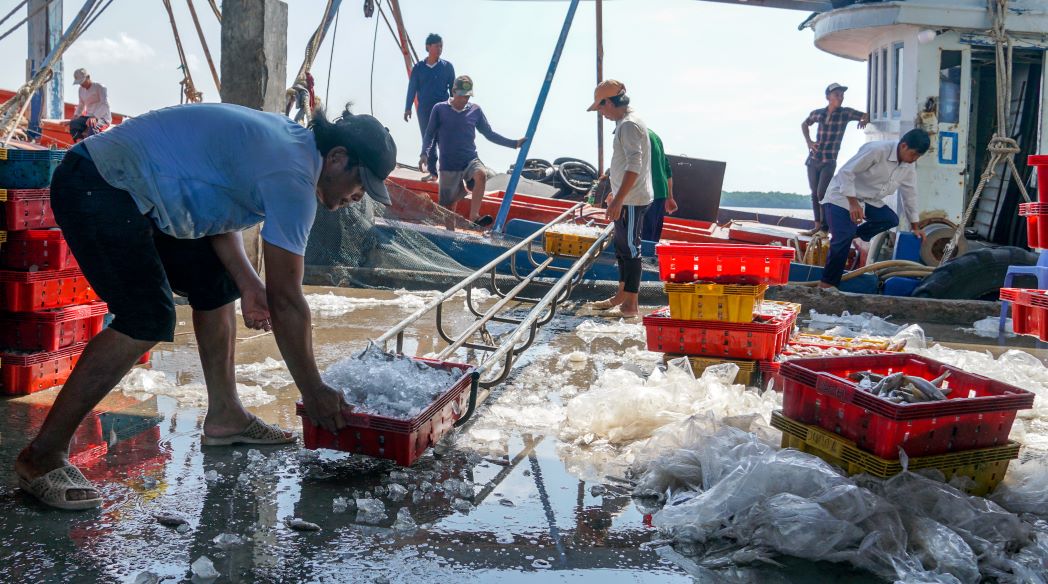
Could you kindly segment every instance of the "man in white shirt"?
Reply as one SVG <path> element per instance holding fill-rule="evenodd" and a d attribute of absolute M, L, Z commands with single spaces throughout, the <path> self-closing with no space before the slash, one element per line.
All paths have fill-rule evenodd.
<path fill-rule="evenodd" d="M 106 87 L 99 83 L 93 82 L 88 72 L 82 67 L 73 72 L 74 85 L 79 85 L 79 100 L 73 118 L 70 122 L 70 133 L 75 142 L 101 132 L 111 123 L 111 114 Z"/>
<path fill-rule="evenodd" d="M 832 180 L 822 200 L 824 217 L 828 220 L 831 236 L 830 252 L 819 287 L 824 288 L 836 288 L 840 283 L 850 248 L 855 237 L 868 241 L 877 234 L 899 226 L 899 216 L 885 204 L 885 199 L 898 191 L 913 232 L 919 237 L 923 237 L 918 220 L 915 162 L 930 149 L 930 137 L 923 129 L 913 129 L 904 134 L 898 143 L 891 141 L 877 141 L 864 144 L 857 154 L 843 166 Z"/>
<path fill-rule="evenodd" d="M 608 196 L 606 218 L 614 224 L 614 243 L 619 269 L 619 288 L 614 297 L 594 304 L 593 308 L 608 309 L 619 305 L 622 317 L 630 318 L 639 316 L 639 289 L 642 275 L 641 252 L 641 236 L 644 215 L 654 199 L 651 172 L 651 143 L 647 126 L 629 106 L 630 101 L 624 84 L 615 80 L 605 80 L 594 90 L 594 101 L 587 111 L 595 111 L 616 124 L 610 172 L 611 191 Z"/>

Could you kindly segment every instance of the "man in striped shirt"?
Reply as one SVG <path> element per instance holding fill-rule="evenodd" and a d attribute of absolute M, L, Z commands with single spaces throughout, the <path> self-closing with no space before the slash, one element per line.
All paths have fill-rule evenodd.
<path fill-rule="evenodd" d="M 868 114 L 851 108 L 843 107 L 844 92 L 849 88 L 832 82 L 825 90 L 828 107 L 813 110 L 802 124 L 802 130 L 809 152 L 806 164 L 811 192 L 814 226 L 806 235 L 812 235 L 821 230 L 828 231 L 828 225 L 823 216 L 821 201 L 836 170 L 837 158 L 848 123 L 857 120 L 859 129 L 863 129 L 869 121 Z M 809 130 L 813 124 L 818 124 L 816 141 L 812 141 Z"/>

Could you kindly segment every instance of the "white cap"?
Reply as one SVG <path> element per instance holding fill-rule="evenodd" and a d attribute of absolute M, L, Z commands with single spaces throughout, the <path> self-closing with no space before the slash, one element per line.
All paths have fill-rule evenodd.
<path fill-rule="evenodd" d="M 73 85 L 81 85 L 89 75 L 89 74 L 85 68 L 78 68 L 73 73 Z"/>

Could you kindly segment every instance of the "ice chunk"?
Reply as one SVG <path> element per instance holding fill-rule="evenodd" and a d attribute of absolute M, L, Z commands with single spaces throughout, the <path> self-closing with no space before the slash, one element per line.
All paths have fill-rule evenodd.
<path fill-rule="evenodd" d="M 337 497 L 333 499 L 332 506 L 332 511 L 335 513 L 342 513 L 346 511 L 348 507 L 348 500 L 344 497 Z"/>
<path fill-rule="evenodd" d="M 138 574 L 132 582 L 132 584 L 158 584 L 160 580 L 159 575 L 151 571 L 145 571 Z"/>
<path fill-rule="evenodd" d="M 284 361 L 277 360 L 267 356 L 264 361 L 255 363 L 236 365 L 235 372 L 238 380 L 250 382 L 255 385 L 263 387 L 283 387 L 294 383 Z"/>
<path fill-rule="evenodd" d="M 532 567 L 539 569 L 548 569 L 552 567 L 551 563 L 548 561 L 540 558 L 536 559 L 532 562 Z"/>
<path fill-rule="evenodd" d="M 607 492 L 607 488 L 603 485 L 594 485 L 590 488 L 590 492 L 593 497 L 603 496 Z"/>
<path fill-rule="evenodd" d="M 407 488 L 400 484 L 396 483 L 389 484 L 389 490 L 388 495 L 391 501 L 398 502 L 404 499 L 408 492 Z"/>
<path fill-rule="evenodd" d="M 605 323 L 592 320 L 587 320 L 581 323 L 575 330 L 576 335 L 588 344 L 597 338 L 609 338 L 621 344 L 627 340 L 643 340 L 645 336 L 645 330 L 642 324 L 634 324 L 626 323 L 624 319 L 620 319 L 616 322 L 609 322 Z"/>
<path fill-rule="evenodd" d="M 359 298 L 336 295 L 330 292 L 326 294 L 306 294 L 306 300 L 312 312 L 321 318 L 332 318 L 339 317 L 359 309 L 390 307 L 397 308 L 408 311 L 415 311 L 423 308 L 438 293 L 434 292 L 427 293 L 423 292 L 412 293 L 405 290 L 395 290 L 396 297 L 384 299 L 374 298 Z"/>
<path fill-rule="evenodd" d="M 201 556 L 191 564 L 191 570 L 193 575 L 198 578 L 206 580 L 216 579 L 220 574 L 215 568 L 211 560 L 206 556 Z"/>
<path fill-rule="evenodd" d="M 137 368 L 130 371 L 115 388 L 138 400 L 144 400 L 154 396 L 164 396 L 174 398 L 181 407 L 206 407 L 207 403 L 206 386 L 202 383 L 177 384 L 176 381 L 169 380 L 163 371 Z M 237 382 L 236 386 L 237 394 L 244 406 L 255 407 L 267 404 L 275 400 L 275 396 L 269 394 L 257 386 L 248 386 Z"/>
<path fill-rule="evenodd" d="M 384 514 L 386 510 L 385 506 L 382 500 L 373 498 L 358 498 L 356 501 L 356 507 L 359 512 L 371 514 L 379 513 Z"/>
<path fill-rule="evenodd" d="M 401 507 L 398 511 L 394 522 L 392 528 L 397 531 L 411 531 L 417 528 L 417 525 L 410 513 L 409 509 L 405 507 Z"/>
<path fill-rule="evenodd" d="M 471 502 L 465 499 L 459 498 L 455 498 L 452 504 L 452 508 L 460 512 L 464 513 L 468 513 L 474 508 Z"/>
<path fill-rule="evenodd" d="M 243 544 L 244 542 L 243 538 L 238 535 L 230 533 L 222 533 L 214 538 L 213 541 L 220 549 L 225 550 L 229 549 L 235 546 Z"/>
<path fill-rule="evenodd" d="M 192 531 L 192 528 L 187 524 L 183 524 L 176 527 L 176 532 L 183 535 L 188 533 Z"/>
<path fill-rule="evenodd" d="M 600 236 L 603 230 L 602 228 L 594 226 L 569 223 L 560 223 L 548 229 L 546 233 L 553 233 L 573 235 L 585 237 L 596 238 Z"/>
<path fill-rule="evenodd" d="M 297 517 L 289 517 L 285 519 L 285 525 L 291 529 L 297 531 L 317 531 L 322 530 L 320 526 L 316 524 Z"/>
<path fill-rule="evenodd" d="M 209 470 L 204 474 L 204 478 L 207 483 L 216 483 L 219 479 L 219 475 L 217 470 Z"/>

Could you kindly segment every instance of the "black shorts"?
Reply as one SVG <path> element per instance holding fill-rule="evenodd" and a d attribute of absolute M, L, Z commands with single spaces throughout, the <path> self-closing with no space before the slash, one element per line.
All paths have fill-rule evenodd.
<path fill-rule="evenodd" d="M 199 310 L 215 310 L 239 298 L 239 290 L 215 252 L 209 239 L 177 239 L 159 231 L 148 216 L 142 215 L 130 194 L 106 183 L 91 160 L 70 152 L 55 171 L 51 184 L 51 202 L 56 220 L 83 273 L 114 316 L 110 327 L 139 341 L 172 341 L 176 322 L 173 292 L 186 297 L 193 308 Z"/>

